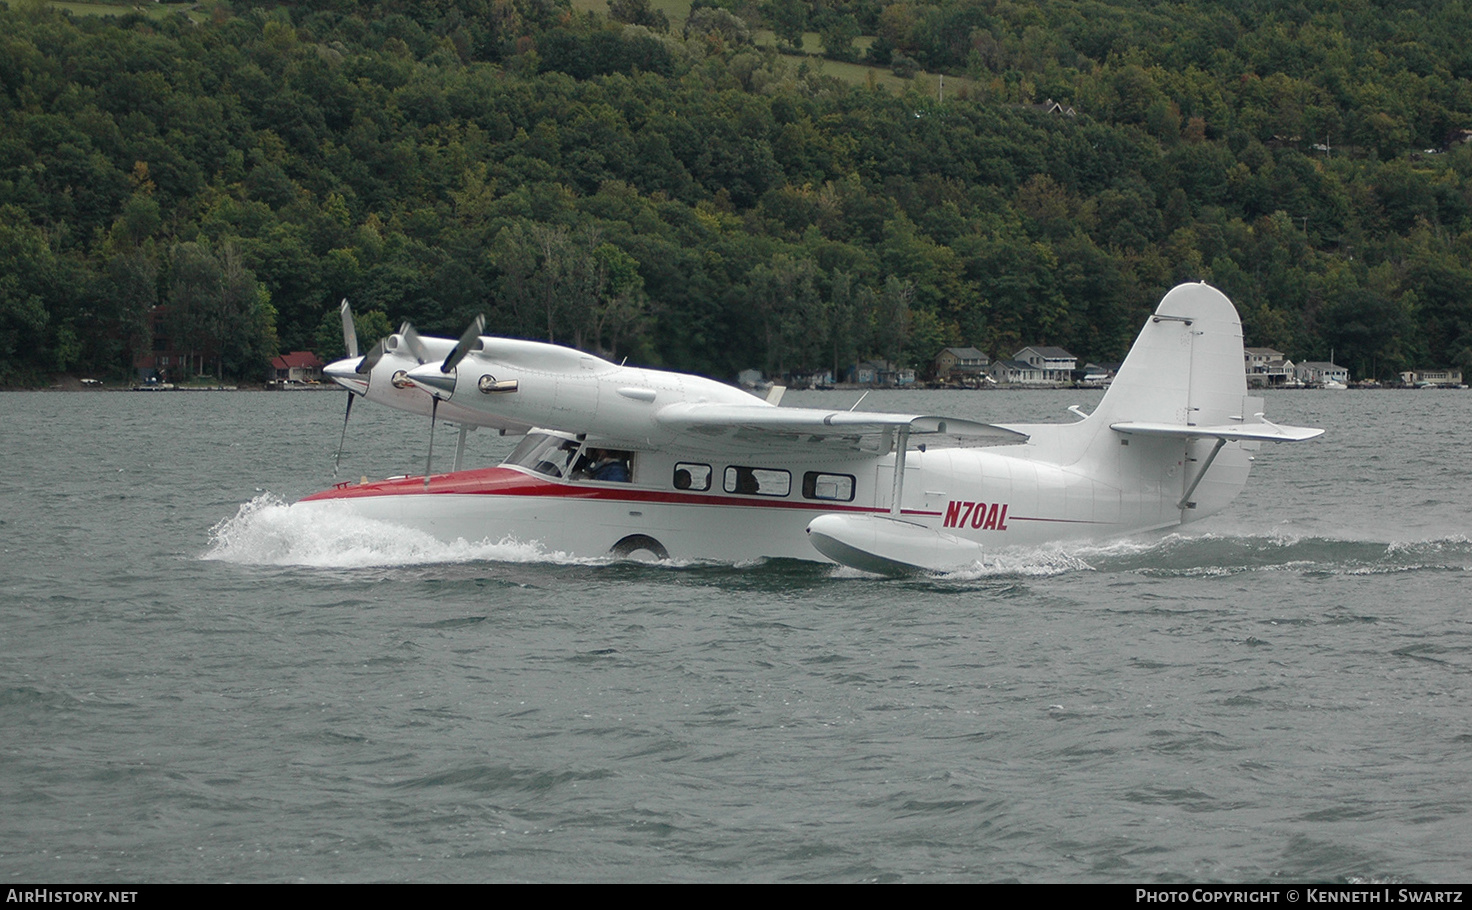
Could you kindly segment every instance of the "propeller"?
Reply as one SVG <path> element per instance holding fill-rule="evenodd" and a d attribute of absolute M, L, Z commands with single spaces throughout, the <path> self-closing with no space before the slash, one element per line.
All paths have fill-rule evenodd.
<path fill-rule="evenodd" d="M 347 382 L 342 382 L 350 373 L 354 374 L 371 378 L 373 368 L 387 352 L 386 339 L 380 339 L 366 354 L 360 357 L 356 328 L 352 310 L 349 301 L 344 297 L 339 308 L 342 321 L 344 346 L 347 354 L 346 359 L 328 367 L 325 372 L 346 386 Z M 334 478 L 338 473 L 341 456 L 345 442 L 346 429 L 350 419 L 354 397 L 364 393 L 363 389 L 355 390 L 349 386 L 343 425 L 338 446 L 334 458 Z M 413 341 L 422 349 L 422 343 L 416 334 Z M 358 362 L 349 368 L 346 364 L 356 358 Z"/>
<path fill-rule="evenodd" d="M 456 366 L 471 350 L 475 343 L 484 332 L 485 324 L 485 318 L 483 314 L 477 316 L 461 337 L 440 368 L 441 373 L 449 374 Z"/>
<path fill-rule="evenodd" d="M 356 397 L 354 393 L 349 392 L 344 419 L 339 442 L 334 458 L 334 465 L 333 478 L 337 477 L 340 463 L 340 459 L 345 441 L 345 435 L 352 408 L 354 398 Z"/>
<path fill-rule="evenodd" d="M 430 483 L 434 438 L 437 419 L 437 412 L 441 391 L 447 396 L 453 393 L 455 386 L 455 378 L 450 375 L 457 365 L 472 349 L 484 331 L 485 319 L 483 315 L 478 315 L 463 334 L 453 349 L 439 368 L 440 380 L 431 382 L 429 391 L 432 397 L 431 429 L 424 481 L 424 487 L 428 491 Z"/>
<path fill-rule="evenodd" d="M 340 304 L 340 310 L 346 354 L 349 359 L 357 357 L 359 353 L 354 320 L 350 304 L 347 298 L 343 298 Z M 334 458 L 334 466 L 333 477 L 337 477 L 340 464 L 340 460 L 345 440 L 345 435 L 352 408 L 355 394 L 349 389 L 343 425 L 338 446 Z"/>
<path fill-rule="evenodd" d="M 348 299 L 344 298 L 340 304 L 340 312 L 342 320 L 344 340 L 347 357 L 351 358 L 359 356 L 359 351 L 352 312 Z"/>
<path fill-rule="evenodd" d="M 424 364 L 409 372 L 409 379 L 436 398 L 448 398 L 454 394 L 457 379 L 453 373 L 458 363 L 473 350 L 484 330 L 484 316 L 477 316 L 443 362 L 438 365 Z"/>
<path fill-rule="evenodd" d="M 361 375 L 369 375 L 374 367 L 384 355 L 387 349 L 384 340 L 380 339 L 375 345 L 360 361 L 354 371 Z"/>
<path fill-rule="evenodd" d="M 406 321 L 400 326 L 399 333 L 405 345 L 418 364 L 424 364 L 429 358 L 427 350 L 419 334 L 412 324 Z"/>

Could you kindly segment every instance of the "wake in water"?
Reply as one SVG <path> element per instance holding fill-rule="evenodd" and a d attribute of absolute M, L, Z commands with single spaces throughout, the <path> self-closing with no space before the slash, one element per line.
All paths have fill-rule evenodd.
<path fill-rule="evenodd" d="M 1422 541 L 1379 542 L 1277 534 L 1259 535 L 1173 533 L 1154 538 L 1130 538 L 1104 543 L 1050 545 L 1045 547 L 1000 549 L 986 558 L 985 562 L 937 576 L 960 581 L 1005 577 L 1045 577 L 1079 571 L 1138 574 L 1162 578 L 1227 576 L 1250 572 L 1283 571 L 1329 575 L 1371 575 L 1424 571 L 1472 571 L 1472 540 L 1461 536 Z"/>
<path fill-rule="evenodd" d="M 1465 571 L 1472 567 L 1472 541 L 1462 536 L 1406 543 L 1290 535 L 1278 533 L 1264 535 L 1171 533 L 1154 540 L 1134 539 L 1082 548 L 1073 551 L 1098 571 L 1129 572 L 1162 577 L 1211 576 L 1267 571 L 1313 572 L 1334 575 L 1374 574 L 1428 570 Z"/>
<path fill-rule="evenodd" d="M 210 547 L 201 558 L 250 565 L 297 566 L 324 568 L 354 568 L 490 561 L 515 562 L 547 562 L 589 564 L 602 561 L 579 559 L 514 539 L 443 542 L 423 532 L 380 521 L 368 520 L 347 511 L 317 508 L 311 511 L 296 509 L 274 494 L 263 494 L 240 506 L 236 515 L 213 526 Z"/>

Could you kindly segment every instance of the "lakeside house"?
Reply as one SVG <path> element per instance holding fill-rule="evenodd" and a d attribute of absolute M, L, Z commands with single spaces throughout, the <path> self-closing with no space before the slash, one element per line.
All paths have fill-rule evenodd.
<path fill-rule="evenodd" d="M 1419 370 L 1406 371 L 1399 374 L 1403 383 L 1409 386 L 1428 387 L 1443 387 L 1454 388 L 1463 386 L 1463 375 L 1460 370 L 1448 369 L 1425 369 Z"/>
<path fill-rule="evenodd" d="M 322 370 L 325 365 L 314 353 L 307 351 L 296 351 L 272 358 L 272 379 L 281 382 L 300 383 L 311 382 L 321 382 Z"/>
<path fill-rule="evenodd" d="M 936 380 L 944 382 L 964 382 L 978 379 L 984 375 L 991 361 L 987 355 L 975 347 L 945 347 L 937 354 L 934 363 L 934 373 Z"/>
<path fill-rule="evenodd" d="M 1263 347 L 1244 347 L 1244 358 L 1247 372 L 1250 373 L 1262 371 L 1268 364 L 1284 360 L 1284 353 L 1271 348 Z"/>
<path fill-rule="evenodd" d="M 1044 378 L 1044 372 L 1041 368 L 1026 362 L 1017 360 L 1003 360 L 992 363 L 988 369 L 987 374 L 996 382 L 1000 384 L 1041 385 L 1048 381 Z"/>
<path fill-rule="evenodd" d="M 1283 387 L 1298 382 L 1295 366 L 1282 352 L 1269 348 L 1251 347 L 1244 349 L 1244 359 L 1248 385 L 1252 387 Z"/>
<path fill-rule="evenodd" d="M 1083 367 L 1079 381 L 1079 386 L 1093 388 L 1102 388 L 1112 381 L 1119 367 L 1119 363 L 1097 364 L 1090 362 Z"/>
<path fill-rule="evenodd" d="M 1331 362 L 1322 362 L 1312 361 L 1298 364 L 1295 369 L 1295 374 L 1298 381 L 1306 385 L 1320 385 L 1329 383 L 1349 384 L 1349 370 Z"/>
<path fill-rule="evenodd" d="M 1046 382 L 1069 383 L 1073 381 L 1073 374 L 1077 365 L 1077 358 L 1062 348 L 1049 346 L 1028 346 L 1014 353 L 1012 360 L 1026 363 L 1042 372 L 1042 381 Z"/>
<path fill-rule="evenodd" d="M 901 367 L 887 360 L 875 360 L 873 361 L 862 361 L 849 368 L 845 375 L 845 381 L 851 384 L 893 387 L 901 387 L 916 384 L 916 375 L 914 369 Z"/>

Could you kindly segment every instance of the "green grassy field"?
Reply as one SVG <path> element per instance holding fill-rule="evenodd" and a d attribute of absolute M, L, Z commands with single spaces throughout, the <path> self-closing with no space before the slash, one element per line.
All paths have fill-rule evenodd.
<path fill-rule="evenodd" d="M 685 21 L 688 17 L 692 5 L 690 0 L 651 0 L 650 4 L 653 9 L 663 11 L 670 22 L 672 28 L 677 30 L 683 27 Z M 608 7 L 606 0 L 572 0 L 572 5 L 575 10 L 596 12 L 607 15 Z"/>
<path fill-rule="evenodd" d="M 818 32 L 805 32 L 803 40 L 804 52 L 782 54 L 795 65 L 804 62 L 822 74 L 834 77 L 854 85 L 877 85 L 896 90 L 914 87 L 928 94 L 936 94 L 940 88 L 937 75 L 921 71 L 911 80 L 895 76 L 889 68 L 828 60 L 818 55 L 822 46 Z M 691 6 L 690 0 L 651 0 L 651 7 L 665 12 L 673 32 L 679 32 L 688 16 Z M 607 15 L 608 10 L 607 0 L 571 0 L 575 9 Z M 753 42 L 762 47 L 778 47 L 775 33 L 769 30 L 753 31 Z M 947 95 L 971 84 L 971 79 L 953 76 L 946 80 L 945 89 Z M 860 54 L 864 53 L 874 41 L 874 36 L 859 36 L 854 43 Z"/>
<path fill-rule="evenodd" d="M 51 0 L 50 6 L 66 10 L 76 15 L 122 16 L 131 13 L 138 13 L 156 19 L 162 19 L 179 12 L 184 13 L 196 21 L 204 21 L 205 14 L 197 10 L 194 3 L 163 3 L 145 2 L 141 3 L 113 2 L 81 2 L 62 0 Z"/>

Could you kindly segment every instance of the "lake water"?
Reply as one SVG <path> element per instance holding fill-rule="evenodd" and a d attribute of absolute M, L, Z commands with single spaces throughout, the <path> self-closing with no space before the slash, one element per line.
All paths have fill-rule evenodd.
<path fill-rule="evenodd" d="M 665 566 L 551 559 L 531 546 L 447 545 L 392 531 L 303 525 L 283 504 L 330 484 L 345 394 L 0 393 L 0 874 L 12 881 L 1104 881 L 1442 882 L 1472 875 L 1472 614 L 1467 607 L 1472 548 L 1472 395 L 1454 392 L 1269 393 L 1268 418 L 1328 428 L 1319 441 L 1262 449 L 1247 489 L 1229 510 L 1182 533 L 999 554 L 986 569 L 894 580 L 806 562 Z M 1064 418 L 1067 404 L 1094 405 L 1098 392 L 873 393 L 864 408 L 919 410 L 994 421 Z M 344 476 L 422 472 L 427 421 L 358 404 L 347 437 Z M 510 443 L 484 432 L 471 435 L 471 464 L 497 459 Z M 852 393 L 790 393 L 786 403 L 848 407 Z M 454 435 L 437 439 L 446 467 Z"/>

